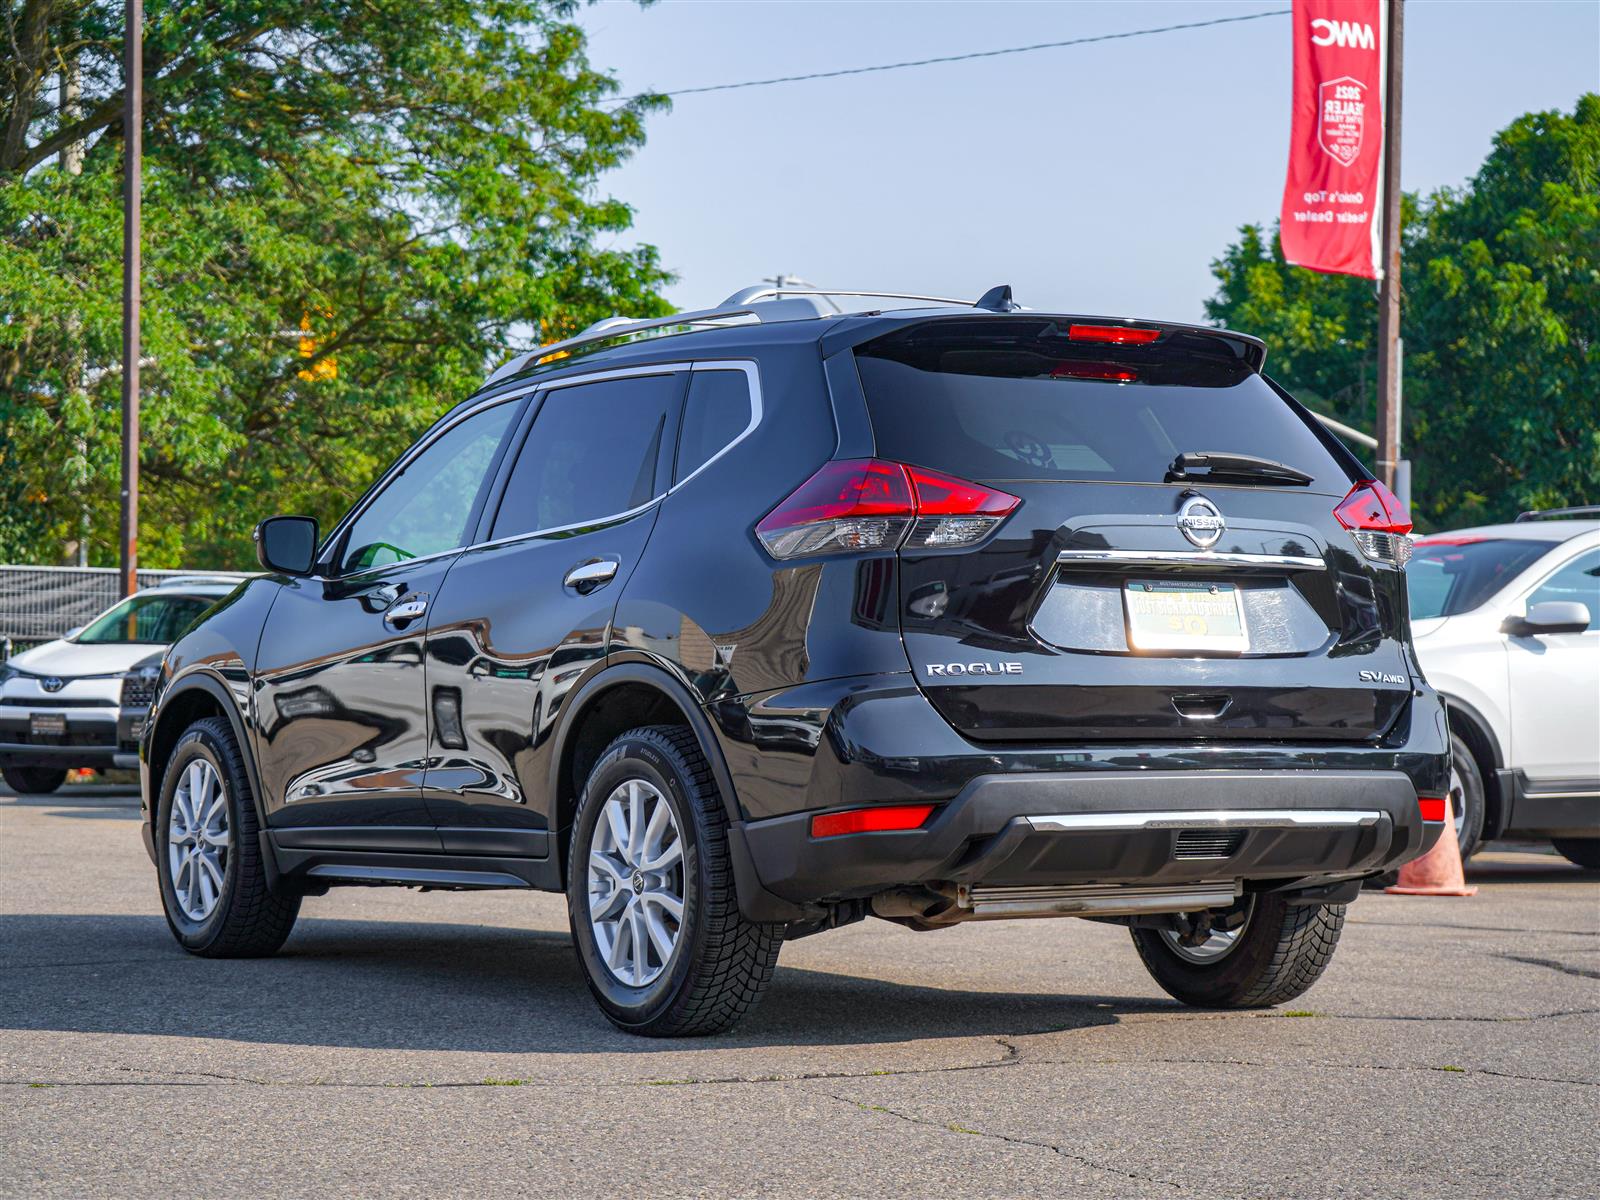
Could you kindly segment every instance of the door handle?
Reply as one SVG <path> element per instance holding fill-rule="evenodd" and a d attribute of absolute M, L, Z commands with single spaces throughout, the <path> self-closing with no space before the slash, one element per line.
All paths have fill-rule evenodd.
<path fill-rule="evenodd" d="M 400 626 L 424 615 L 429 607 L 426 597 L 414 597 L 394 604 L 384 612 L 384 623 L 393 626 Z"/>
<path fill-rule="evenodd" d="M 569 570 L 564 579 L 564 586 L 582 595 L 587 595 L 606 585 L 615 577 L 619 565 L 617 561 L 612 559 L 596 559 L 578 565 Z"/>

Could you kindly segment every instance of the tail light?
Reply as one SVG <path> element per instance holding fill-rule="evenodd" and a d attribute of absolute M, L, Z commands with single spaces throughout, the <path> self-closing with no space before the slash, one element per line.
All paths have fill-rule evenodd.
<path fill-rule="evenodd" d="M 1350 531 L 1358 547 L 1367 559 L 1402 568 L 1410 560 L 1412 548 L 1408 533 L 1414 527 L 1405 507 L 1384 484 L 1376 480 L 1366 480 L 1356 484 L 1332 512 L 1342 526 Z"/>
<path fill-rule="evenodd" d="M 778 559 L 912 547 L 923 548 L 958 548 L 978 543 L 1021 503 L 1016 496 L 932 470 L 876 459 L 834 461 L 827 463 L 759 523 L 755 532 L 769 553 Z"/>

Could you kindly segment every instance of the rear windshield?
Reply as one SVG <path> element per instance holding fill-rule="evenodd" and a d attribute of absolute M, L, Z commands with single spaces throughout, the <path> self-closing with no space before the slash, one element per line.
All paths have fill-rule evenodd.
<path fill-rule="evenodd" d="M 1415 620 L 1450 616 L 1469 611 L 1487 602 L 1497 591 L 1549 550 L 1552 543 L 1525 539 L 1473 538 L 1445 538 L 1416 542 L 1407 574 L 1410 615 Z"/>
<path fill-rule="evenodd" d="M 911 327 L 856 349 L 857 360 L 880 455 L 977 480 L 1100 480 L 1161 483 L 1179 453 L 1223 452 L 1249 455 L 1286 464 L 1313 477 L 1312 489 L 1342 495 L 1349 487 L 1348 475 L 1315 433 L 1221 338 L 1171 332 L 1153 345 L 1111 346 L 1070 340 L 1064 321 L 1017 319 L 943 322 Z"/>

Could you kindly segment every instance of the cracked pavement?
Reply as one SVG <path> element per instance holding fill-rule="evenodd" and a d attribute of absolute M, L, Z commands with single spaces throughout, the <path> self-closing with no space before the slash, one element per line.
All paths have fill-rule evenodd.
<path fill-rule="evenodd" d="M 785 946 L 775 982 L 757 1012 L 730 1036 L 653 1042 L 615 1033 L 592 1005 L 572 954 L 560 896 L 349 889 L 308 900 L 285 951 L 266 961 L 207 962 L 181 954 L 165 928 L 130 792 L 98 788 L 0 802 L 0 1196 L 428 1194 L 652 1195 L 1258 1197 L 1593 1196 L 1600 1160 L 1600 874 L 1579 871 L 1535 844 L 1496 847 L 1471 866 L 1481 894 L 1472 900 L 1365 896 L 1355 905 L 1328 975 L 1294 1005 L 1262 1013 L 1193 1012 L 1170 1002 L 1144 972 L 1124 929 L 1081 921 L 1005 922 L 919 935 L 875 920 Z"/>

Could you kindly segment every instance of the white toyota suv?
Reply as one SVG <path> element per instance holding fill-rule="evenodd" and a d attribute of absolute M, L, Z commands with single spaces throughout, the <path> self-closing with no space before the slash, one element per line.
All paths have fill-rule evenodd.
<path fill-rule="evenodd" d="M 70 768 L 138 767 L 137 746 L 153 692 L 162 652 L 200 615 L 237 586 L 238 580 L 179 576 L 127 598 L 82 627 L 0 663 L 0 772 L 10 790 L 21 793 L 48 793 L 60 787 Z"/>
<path fill-rule="evenodd" d="M 1550 839 L 1558 851 L 1580 866 L 1600 869 L 1600 519 L 1581 519 L 1600 510 L 1563 510 L 1581 515 L 1526 513 L 1516 522 L 1424 536 L 1416 540 L 1407 579 L 1415 647 L 1427 678 L 1446 698 L 1452 735 L 1452 793 L 1462 854 L 1469 855 L 1487 839 L 1509 835 Z"/>

